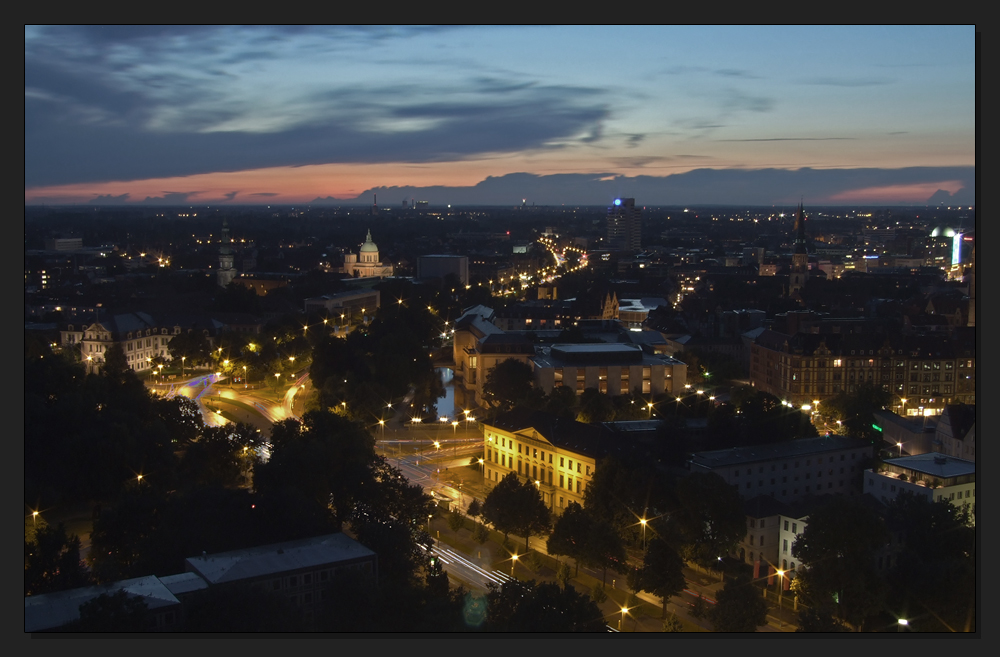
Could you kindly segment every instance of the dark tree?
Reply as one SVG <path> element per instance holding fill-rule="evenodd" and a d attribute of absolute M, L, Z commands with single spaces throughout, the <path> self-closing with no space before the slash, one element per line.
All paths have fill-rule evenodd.
<path fill-rule="evenodd" d="M 965 512 L 947 501 L 931 502 L 921 496 L 903 493 L 890 504 L 887 516 L 887 527 L 901 538 L 902 549 L 895 554 L 888 578 L 891 587 L 887 608 L 931 612 L 915 614 L 910 624 L 911 631 L 975 631 L 976 566 L 975 562 L 976 532 Z"/>
<path fill-rule="evenodd" d="M 835 615 L 861 631 L 866 619 L 881 610 L 886 593 L 886 584 L 875 568 L 877 554 L 888 544 L 889 534 L 882 519 L 861 501 L 841 496 L 833 496 L 829 502 L 812 513 L 804 531 L 792 546 L 792 554 L 801 561 L 803 568 L 797 573 L 806 602 L 819 611 L 832 610 Z"/>
<path fill-rule="evenodd" d="M 602 570 L 603 576 L 602 583 L 606 584 L 606 577 L 608 569 L 621 573 L 625 573 L 627 556 L 620 534 L 609 523 L 596 519 L 591 526 L 591 535 L 586 542 L 582 556 L 585 564 L 590 567 Z"/>
<path fill-rule="evenodd" d="M 180 362 L 183 357 L 185 365 L 190 367 L 208 361 L 210 357 L 211 347 L 207 337 L 200 331 L 192 330 L 172 337 L 168 346 L 168 350 L 172 359 Z"/>
<path fill-rule="evenodd" d="M 142 598 L 134 596 L 123 590 L 112 593 L 105 593 L 81 605 L 79 609 L 80 615 L 79 620 L 67 627 L 67 631 L 112 633 L 123 632 L 142 632 L 147 629 L 148 609 L 146 602 Z"/>
<path fill-rule="evenodd" d="M 235 487 L 248 483 L 249 474 L 258 460 L 256 450 L 262 441 L 260 434 L 255 428 L 248 424 L 239 423 L 216 427 L 205 427 L 199 440 L 189 445 L 180 466 L 181 477 L 189 483 L 199 485 L 215 485 Z"/>
<path fill-rule="evenodd" d="M 584 390 L 580 397 L 579 412 L 578 420 L 587 423 L 596 423 L 610 421 L 615 418 L 615 408 L 611 399 L 606 393 L 602 393 L 595 388 L 589 388 Z"/>
<path fill-rule="evenodd" d="M 157 400 L 157 413 L 173 443 L 178 446 L 186 446 L 201 434 L 204 424 L 198 404 L 193 400 L 182 395 L 177 395 L 172 398 Z"/>
<path fill-rule="evenodd" d="M 675 536 L 684 557 L 705 567 L 717 561 L 719 556 L 729 554 L 746 534 L 746 524 L 742 502 L 738 492 L 715 473 L 692 473 L 677 482 L 677 507 L 671 515 L 668 525 L 671 535 Z"/>
<path fill-rule="evenodd" d="M 732 578 L 727 580 L 722 590 L 718 592 L 716 604 L 708 613 L 709 619 L 713 624 L 715 630 L 721 632 L 755 632 L 757 627 L 766 624 L 767 606 L 758 588 L 752 585 L 748 578 Z"/>
<path fill-rule="evenodd" d="M 526 582 L 511 580 L 499 586 L 489 582 L 487 597 L 487 630 L 498 632 L 606 632 L 606 625 L 600 609 L 594 602 L 571 587 L 562 588 L 554 583 L 536 584 L 534 580 Z"/>
<path fill-rule="evenodd" d="M 131 374 L 125 353 L 120 343 L 115 342 L 108 349 L 105 355 L 105 362 L 101 369 L 102 374 L 110 380 L 120 382 L 125 378 L 127 374 Z"/>
<path fill-rule="evenodd" d="M 97 581 L 103 583 L 147 575 L 153 572 L 152 557 L 145 548 L 156 529 L 161 512 L 167 501 L 148 486 L 134 485 L 129 487 L 113 506 L 103 508 L 99 517 L 95 520 L 91 537 L 91 550 L 89 558 L 92 572 Z"/>
<path fill-rule="evenodd" d="M 639 527 L 638 519 L 658 496 L 655 486 L 655 476 L 649 468 L 627 465 L 613 457 L 608 457 L 601 460 L 591 481 L 584 493 L 586 509 L 591 516 L 613 526 L 620 534 L 634 538 Z"/>
<path fill-rule="evenodd" d="M 500 362 L 489 372 L 483 385 L 484 396 L 489 403 L 501 411 L 510 411 L 517 402 L 526 396 L 533 383 L 533 374 L 530 364 L 512 358 Z"/>
<path fill-rule="evenodd" d="M 55 527 L 41 525 L 26 532 L 24 547 L 25 555 L 24 596 L 35 595 L 84 586 L 91 582 L 80 556 L 80 539 L 75 535 L 68 536 L 62 523 Z M 29 523 L 38 522 L 30 519 L 26 521 L 26 531 Z"/>
<path fill-rule="evenodd" d="M 287 427 L 282 430 L 284 441 L 279 444 L 274 444 L 270 459 L 255 469 L 254 486 L 265 495 L 272 494 L 279 489 L 296 489 L 305 497 L 324 507 L 330 507 L 335 524 L 339 524 L 349 519 L 354 512 L 355 503 L 364 498 L 369 490 L 374 490 L 374 466 L 376 459 L 373 437 L 364 426 L 328 411 L 310 411 L 304 415 L 301 432 L 298 437 Z"/>
<path fill-rule="evenodd" d="M 567 556 L 574 559 L 576 563 L 576 575 L 579 575 L 579 565 L 585 554 L 585 546 L 591 534 L 594 521 L 591 515 L 581 506 L 575 502 L 570 502 L 562 514 L 556 519 L 552 533 L 548 539 L 547 550 L 549 554 L 560 556 Z"/>
<path fill-rule="evenodd" d="M 644 556 L 643 564 L 638 575 L 638 585 L 634 587 L 658 596 L 662 598 L 663 618 L 666 619 L 666 606 L 669 598 L 679 594 L 685 588 L 685 581 L 683 573 L 684 563 L 679 554 L 664 540 L 660 538 L 655 538 L 650 543 Z"/>
<path fill-rule="evenodd" d="M 855 393 L 842 392 L 820 405 L 820 411 L 832 421 L 841 421 L 847 435 L 869 441 L 875 444 L 881 444 L 881 434 L 872 427 L 875 422 L 874 412 L 888 407 L 892 400 L 892 393 L 885 391 L 879 383 L 863 382 L 858 385 Z"/>
<path fill-rule="evenodd" d="M 503 478 L 489 493 L 483 503 L 482 512 L 483 518 L 504 535 L 505 543 L 510 533 L 523 534 L 526 540 L 525 550 L 529 550 L 529 538 L 531 534 L 541 534 L 547 532 L 551 525 L 551 516 L 537 488 L 529 482 L 521 482 L 513 471 Z"/>

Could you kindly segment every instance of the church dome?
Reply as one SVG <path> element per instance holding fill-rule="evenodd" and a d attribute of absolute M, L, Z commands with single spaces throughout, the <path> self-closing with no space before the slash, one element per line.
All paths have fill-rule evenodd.
<path fill-rule="evenodd" d="M 367 234 L 366 240 L 359 250 L 363 253 L 378 252 L 378 247 L 373 241 L 369 230 Z"/>

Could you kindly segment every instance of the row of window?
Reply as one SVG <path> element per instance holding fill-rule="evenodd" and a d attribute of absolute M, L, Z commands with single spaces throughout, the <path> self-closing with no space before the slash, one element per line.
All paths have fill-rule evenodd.
<path fill-rule="evenodd" d="M 272 591 L 278 591 L 284 589 L 290 589 L 302 586 L 309 586 L 317 582 L 326 582 L 333 578 L 340 569 L 344 568 L 352 570 L 360 570 L 368 573 L 372 572 L 372 563 L 368 561 L 346 566 L 330 568 L 311 573 L 304 573 L 297 575 L 290 575 L 283 578 L 275 578 L 271 580 L 270 587 Z"/>
<path fill-rule="evenodd" d="M 846 461 L 846 454 L 840 454 L 838 459 L 842 462 Z M 740 469 L 733 469 L 733 475 L 737 478 L 740 474 Z M 808 467 L 812 465 L 812 459 L 805 459 L 805 466 Z M 765 470 L 765 466 L 758 466 L 758 473 L 763 474 Z M 836 461 L 836 456 L 827 457 L 828 462 L 832 463 Z M 800 467 L 800 461 L 794 461 L 792 466 L 796 469 Z M 777 468 L 777 464 L 771 464 L 770 471 L 775 472 Z M 850 456 L 852 461 L 857 459 L 857 453 L 851 453 Z M 753 469 L 747 467 L 746 472 L 747 475 L 752 475 Z M 817 464 L 823 464 L 823 457 L 817 457 Z M 788 470 L 788 463 L 782 463 L 782 470 Z M 841 468 L 839 473 L 843 474 L 844 470 Z M 823 473 L 820 471 L 818 477 Z M 832 469 L 829 474 L 833 474 Z"/>
<path fill-rule="evenodd" d="M 807 493 L 811 492 L 811 485 L 806 485 L 803 490 Z M 818 483 L 816 486 L 816 491 L 818 492 L 822 490 L 822 483 Z M 832 481 L 827 483 L 827 489 L 832 489 L 834 485 Z M 747 482 L 744 489 L 751 490 L 751 482 Z M 844 480 L 839 480 L 837 486 L 842 488 L 844 484 Z M 758 487 L 763 487 L 765 482 L 761 479 L 758 483 Z M 793 494 L 797 495 L 799 492 L 799 488 L 793 489 Z M 782 490 L 782 496 L 787 496 L 787 490 Z M 784 477 L 782 483 L 787 483 L 787 477 Z M 775 479 L 771 479 L 771 484 L 775 485 Z M 795 481 L 799 480 L 796 476 Z"/>
<path fill-rule="evenodd" d="M 539 459 L 541 463 L 546 463 L 546 454 L 543 449 L 539 456 L 539 449 L 522 444 L 516 444 L 517 452 L 527 458 Z M 498 455 L 496 449 L 487 449 L 487 459 L 513 469 L 513 456 L 502 453 Z M 559 467 L 574 471 L 574 461 L 565 457 L 559 457 Z M 501 448 L 508 449 L 513 449 L 515 445 L 514 439 L 509 440 L 505 437 L 498 436 Z M 590 477 L 592 470 L 590 466 L 577 461 L 575 467 L 576 473 L 582 473 L 585 467 L 586 475 Z M 550 452 L 548 456 L 548 463 L 553 465 L 554 455 Z M 488 441 L 496 443 L 494 436 L 488 436 Z M 519 458 L 518 463 L 518 471 L 521 472 L 521 462 Z M 527 470 L 523 473 L 527 476 Z"/>

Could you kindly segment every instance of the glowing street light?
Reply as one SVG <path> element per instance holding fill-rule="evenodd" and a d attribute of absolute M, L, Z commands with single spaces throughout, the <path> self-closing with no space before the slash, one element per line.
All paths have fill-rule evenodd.
<path fill-rule="evenodd" d="M 783 626 L 783 618 L 781 614 L 782 604 L 782 597 L 785 571 L 780 569 L 775 572 L 778 576 L 779 600 L 779 628 Z"/>

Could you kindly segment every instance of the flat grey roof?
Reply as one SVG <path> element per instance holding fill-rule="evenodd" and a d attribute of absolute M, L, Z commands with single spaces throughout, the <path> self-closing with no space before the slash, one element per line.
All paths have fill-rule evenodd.
<path fill-rule="evenodd" d="M 885 460 L 886 464 L 908 469 L 942 478 L 942 479 L 975 474 L 975 463 L 961 459 L 932 452 L 923 454 Z"/>
<path fill-rule="evenodd" d="M 711 469 L 733 465 L 768 461 L 799 456 L 804 456 L 847 449 L 871 447 L 867 441 L 832 435 L 797 439 L 788 442 L 693 453 L 690 463 Z"/>
<path fill-rule="evenodd" d="M 560 352 L 568 354 L 575 354 L 579 353 L 592 354 L 596 353 L 613 355 L 624 354 L 633 354 L 640 350 L 638 347 L 630 344 L 614 343 L 590 343 L 586 344 L 567 344 L 553 345 L 552 352 Z"/>
<path fill-rule="evenodd" d="M 562 344 L 554 345 L 550 348 L 544 348 L 532 359 L 539 367 L 579 367 L 613 365 L 627 366 L 678 365 L 684 363 L 667 355 L 645 353 L 638 345 L 619 343 L 588 343 L 586 344 Z"/>
<path fill-rule="evenodd" d="M 78 620 L 80 616 L 78 607 L 103 594 L 112 594 L 124 589 L 130 595 L 143 598 L 149 610 L 179 604 L 178 600 L 156 576 L 147 576 L 104 585 L 85 587 L 46 594 L 24 597 L 25 632 L 34 632 L 57 628 Z"/>
<path fill-rule="evenodd" d="M 320 566 L 326 564 L 349 561 L 375 556 L 374 552 L 342 533 L 329 535 L 209 555 L 205 555 L 186 559 L 187 567 L 200 575 L 211 584 L 242 580 Z"/>

